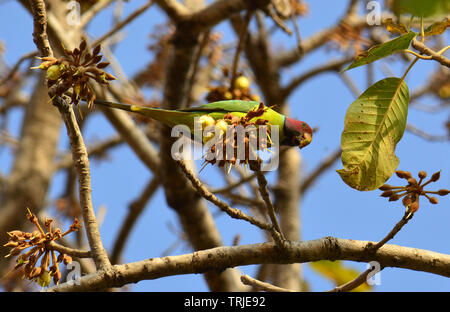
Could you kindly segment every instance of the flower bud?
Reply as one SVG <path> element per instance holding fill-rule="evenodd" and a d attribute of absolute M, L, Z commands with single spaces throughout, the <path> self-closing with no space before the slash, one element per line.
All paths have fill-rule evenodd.
<path fill-rule="evenodd" d="M 51 281 L 51 277 L 48 271 L 44 270 L 38 277 L 36 281 L 40 286 L 45 287 L 49 286 Z"/>
<path fill-rule="evenodd" d="M 401 170 L 397 170 L 399 171 L 396 171 L 396 173 L 399 178 L 406 179 L 412 178 L 412 176 L 410 172 Z"/>
<path fill-rule="evenodd" d="M 450 190 L 442 189 L 440 189 L 437 193 L 438 195 L 443 196 L 448 195 L 450 192 Z"/>
<path fill-rule="evenodd" d="M 396 201 L 400 199 L 400 196 L 398 194 L 394 194 L 389 197 L 389 201 Z"/>
<path fill-rule="evenodd" d="M 37 277 L 41 274 L 42 270 L 42 268 L 40 267 L 34 267 L 31 272 L 29 276 L 30 279 Z"/>
<path fill-rule="evenodd" d="M 53 276 L 53 280 L 55 285 L 57 285 L 58 284 L 60 279 L 61 279 L 61 275 L 62 276 L 60 271 L 58 269 L 58 272 L 57 270 Z"/>
<path fill-rule="evenodd" d="M 434 204 L 438 204 L 438 199 L 435 197 L 430 197 L 429 200 L 430 203 Z"/>
<path fill-rule="evenodd" d="M 439 171 L 435 173 L 434 173 L 431 178 L 430 180 L 433 182 L 435 182 L 439 180 L 440 176 L 440 171 Z"/>
<path fill-rule="evenodd" d="M 214 125 L 215 123 L 215 121 L 211 116 L 207 115 L 201 115 L 199 119 L 200 122 L 203 130 L 205 128 L 208 126 Z"/>
<path fill-rule="evenodd" d="M 418 184 L 416 179 L 411 177 L 412 178 L 408 178 L 407 180 L 410 185 L 416 185 Z"/>
<path fill-rule="evenodd" d="M 384 192 L 379 196 L 384 197 L 389 197 L 393 195 L 395 193 L 391 190 L 388 190 Z"/>
<path fill-rule="evenodd" d="M 233 98 L 233 94 L 231 92 L 227 91 L 226 91 L 223 96 L 225 100 L 231 100 Z"/>
<path fill-rule="evenodd" d="M 379 190 L 386 191 L 391 190 L 392 188 L 392 186 L 387 184 L 382 185 L 379 189 Z"/>
<path fill-rule="evenodd" d="M 61 76 L 62 72 L 60 66 L 56 64 L 55 64 L 51 66 L 47 69 L 47 79 L 50 80 L 58 80 Z"/>
<path fill-rule="evenodd" d="M 427 177 L 427 173 L 424 171 L 420 171 L 418 174 L 419 178 L 424 179 Z"/>
<path fill-rule="evenodd" d="M 7 247 L 16 247 L 20 244 L 17 242 L 13 241 L 9 241 L 4 245 L 2 246 Z"/>

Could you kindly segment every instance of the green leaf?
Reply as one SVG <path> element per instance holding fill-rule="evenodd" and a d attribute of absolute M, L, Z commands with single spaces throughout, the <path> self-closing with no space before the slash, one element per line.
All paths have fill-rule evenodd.
<path fill-rule="evenodd" d="M 320 260 L 322 261 L 311 262 L 310 265 L 312 269 L 324 276 L 329 280 L 333 281 L 336 286 L 342 285 L 358 277 L 361 273 L 354 269 L 349 267 L 345 266 L 343 262 L 338 261 Z M 373 288 L 366 283 L 364 283 L 351 291 L 358 291 L 362 292 L 365 291 L 369 291 Z"/>
<path fill-rule="evenodd" d="M 405 130 L 408 110 L 409 94 L 408 86 L 401 78 L 390 77 L 377 82 L 366 90 L 361 96 L 350 105 L 345 116 L 345 126 L 341 138 L 342 153 L 341 157 L 344 169 L 337 170 L 343 181 L 351 187 L 361 191 L 376 190 L 390 178 L 399 164 L 399 160 L 395 154 L 395 147 L 402 137 Z"/>
<path fill-rule="evenodd" d="M 450 1 L 446 0 L 395 0 L 392 7 L 393 10 L 396 14 L 409 13 L 415 16 L 419 16 L 426 17 L 440 15 L 446 15 L 450 13 Z"/>
<path fill-rule="evenodd" d="M 410 32 L 391 40 L 375 46 L 357 56 L 356 60 L 348 66 L 342 70 L 342 72 L 350 69 L 371 63 L 377 60 L 385 57 L 391 54 L 404 50 L 408 48 L 412 40 L 417 34 L 414 32 Z"/>

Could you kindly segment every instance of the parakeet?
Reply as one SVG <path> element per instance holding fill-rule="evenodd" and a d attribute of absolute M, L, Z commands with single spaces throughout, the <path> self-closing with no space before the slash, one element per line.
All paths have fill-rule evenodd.
<path fill-rule="evenodd" d="M 124 104 L 96 99 L 94 103 L 109 107 L 136 113 L 149 117 L 158 121 L 171 127 L 182 124 L 187 126 L 194 132 L 194 118 L 208 116 L 217 121 L 222 119 L 229 114 L 233 116 L 240 117 L 246 116 L 251 111 L 260 109 L 260 103 L 255 101 L 230 100 L 214 102 L 195 107 L 185 108 L 175 110 L 171 110 Z M 290 118 L 268 107 L 263 106 L 264 112 L 263 114 L 253 118 L 267 120 L 267 124 L 271 126 L 275 125 L 279 126 L 279 139 L 280 145 L 304 147 L 310 143 L 312 139 L 312 131 L 309 125 L 305 122 Z"/>

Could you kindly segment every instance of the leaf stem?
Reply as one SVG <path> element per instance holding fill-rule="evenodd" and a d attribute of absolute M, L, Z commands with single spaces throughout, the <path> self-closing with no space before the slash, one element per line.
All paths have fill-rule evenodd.
<path fill-rule="evenodd" d="M 446 47 L 442 49 L 435 53 L 438 55 L 441 55 L 442 54 L 447 50 L 450 48 L 450 45 L 446 46 Z"/>
<path fill-rule="evenodd" d="M 414 65 L 420 58 L 421 57 L 416 56 L 416 57 L 411 63 L 408 67 L 405 72 L 401 78 L 402 83 L 404 81 L 406 76 L 410 70 Z"/>
<path fill-rule="evenodd" d="M 421 40 L 423 44 L 425 40 L 424 30 L 423 21 L 423 15 L 421 18 Z"/>
<path fill-rule="evenodd" d="M 417 57 L 421 59 L 427 60 L 431 60 L 433 58 L 430 56 L 424 56 L 417 53 L 411 50 L 407 49 L 403 51 L 411 54 L 412 54 Z"/>

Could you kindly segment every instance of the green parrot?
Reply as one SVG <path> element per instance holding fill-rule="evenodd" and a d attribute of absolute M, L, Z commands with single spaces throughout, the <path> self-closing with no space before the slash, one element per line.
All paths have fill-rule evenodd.
<path fill-rule="evenodd" d="M 223 119 L 226 114 L 230 114 L 234 116 L 241 117 L 246 116 L 249 111 L 259 109 L 260 102 L 253 101 L 231 100 L 214 102 L 195 107 L 185 108 L 174 110 L 170 110 L 125 104 L 96 99 L 94 103 L 109 107 L 136 113 L 149 117 L 171 127 L 182 124 L 188 126 L 193 133 L 194 129 L 194 118 L 206 115 L 210 116 L 215 120 Z M 302 149 L 312 141 L 312 131 L 310 127 L 307 123 L 286 116 L 279 113 L 268 107 L 264 107 L 264 113 L 254 119 L 262 119 L 267 120 L 269 125 L 275 125 L 279 126 L 279 139 L 280 145 L 289 146 L 297 146 Z"/>

